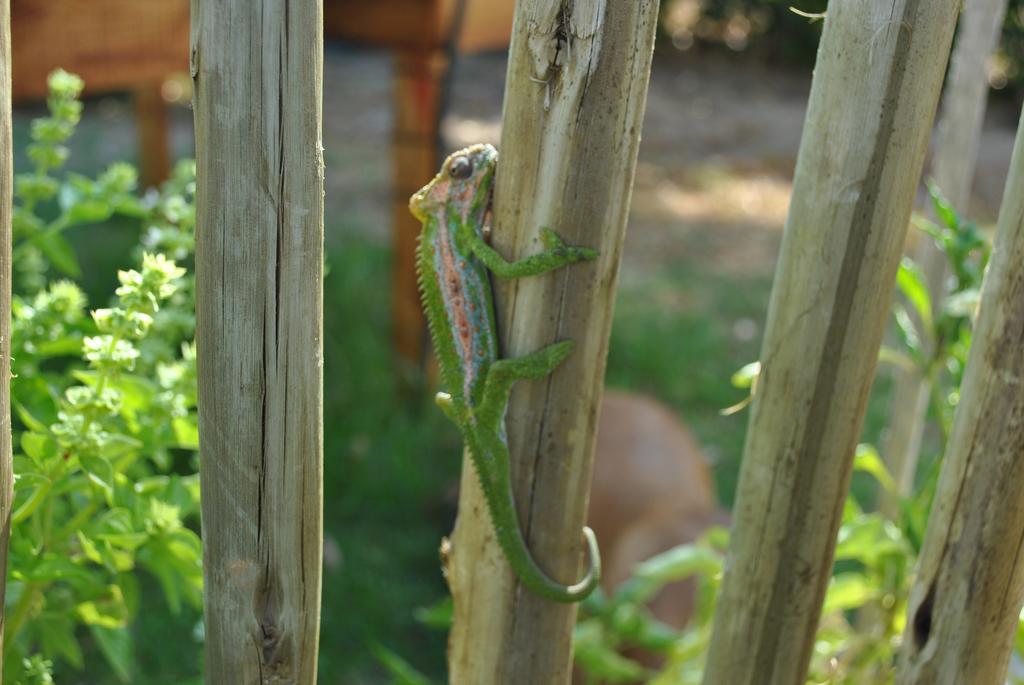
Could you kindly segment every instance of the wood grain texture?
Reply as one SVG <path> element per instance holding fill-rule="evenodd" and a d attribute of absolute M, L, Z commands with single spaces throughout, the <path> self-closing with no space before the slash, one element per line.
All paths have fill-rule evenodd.
<path fill-rule="evenodd" d="M 951 64 L 941 107 L 933 149 L 931 176 L 951 205 L 963 214 L 967 214 L 988 96 L 987 63 L 999 43 L 1008 0 L 972 0 L 965 4 L 951 58 Z M 932 383 L 919 372 L 902 370 L 897 373 L 884 456 L 902 495 L 912 491 Z M 914 257 L 925 275 L 932 297 L 933 311 L 938 311 L 942 301 L 948 267 L 946 257 L 929 237 L 920 236 Z M 886 511 L 895 512 L 897 505 L 891 501 L 884 501 Z M 937 220 L 930 202 L 926 212 L 931 220 Z"/>
<path fill-rule="evenodd" d="M 908 608 L 908 618 L 897 682 L 903 685 L 1003 684 L 1024 596 L 1024 490 L 1024 337 L 1024 120 L 1022 116 L 1003 199 L 996 242 L 985 279 L 981 304 L 956 414 Z"/>
<path fill-rule="evenodd" d="M 189 0 L 11 0 L 13 35 L 14 99 L 45 98 L 47 94 L 46 76 L 59 67 L 75 72 L 84 79 L 87 92 L 103 92 L 129 89 L 137 85 L 164 80 L 168 74 L 184 72 L 188 67 Z"/>
<path fill-rule="evenodd" d="M 197 329 L 206 630 L 206 682 L 212 685 L 308 685 L 316 681 L 322 547 L 322 341 L 323 155 L 321 140 L 322 21 L 320 0 L 230 0 L 217 3 L 193 0 L 192 52 L 197 160 Z"/>
<path fill-rule="evenodd" d="M 11 372 L 10 344 L 12 261 L 11 257 L 12 243 L 13 158 L 12 151 L 11 68 L 10 20 L 10 0 L 0 0 L 0 672 L 2 668 L 3 641 L 5 620 L 4 603 L 6 587 L 11 508 L 13 497 L 10 384 Z"/>
<path fill-rule="evenodd" d="M 586 512 L 597 415 L 600 402 L 615 289 L 646 96 L 658 6 L 655 0 L 633 2 L 522 0 L 517 4 L 506 87 L 502 140 L 497 178 L 493 244 L 508 259 L 541 251 L 539 228 L 552 227 L 568 242 L 599 249 L 598 261 L 563 268 L 544 276 L 504 282 L 494 278 L 503 357 L 526 354 L 563 338 L 577 343 L 569 358 L 545 380 L 519 383 L 513 391 L 506 421 L 520 524 L 533 555 L 543 569 L 559 582 L 576 582 L 584 569 L 582 528 Z M 571 663 L 571 634 L 577 607 L 556 605 L 519 588 L 497 545 L 469 461 L 464 461 L 460 510 L 446 564 L 455 604 L 455 619 L 448 647 L 451 683 L 535 684 L 568 683 Z"/>
<path fill-rule="evenodd" d="M 795 175 L 793 193 L 771 300 L 761 357 L 762 370 L 750 420 L 733 519 L 733 530 L 704 679 L 706 685 L 790 685 L 804 682 L 824 594 L 831 574 L 835 541 L 906 230 L 932 124 L 959 7 L 959 0 L 873 0 L 830 5 L 825 21 Z"/>

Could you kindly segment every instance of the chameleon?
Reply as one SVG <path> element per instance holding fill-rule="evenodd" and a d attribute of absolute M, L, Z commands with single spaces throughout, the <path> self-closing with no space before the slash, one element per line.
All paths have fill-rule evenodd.
<path fill-rule="evenodd" d="M 599 253 L 589 248 L 569 246 L 551 229 L 540 230 L 545 251 L 514 261 L 506 261 L 489 243 L 492 197 L 497 165 L 497 149 L 481 143 L 450 154 L 433 180 L 410 198 L 410 212 L 423 223 L 415 256 L 421 298 L 445 391 L 436 393 L 436 402 L 460 430 L 483 493 L 499 545 L 522 586 L 538 595 L 557 602 L 577 602 L 589 596 L 600 578 L 600 556 L 593 530 L 582 528 L 591 565 L 582 579 L 573 585 L 561 584 L 544 573 L 531 555 L 520 529 L 511 486 L 510 459 L 504 420 L 512 385 L 519 379 L 540 379 L 552 372 L 572 351 L 573 341 L 560 341 L 522 357 L 500 358 L 490 273 L 502 278 L 520 278 L 544 273 L 578 262 L 593 260 Z"/>

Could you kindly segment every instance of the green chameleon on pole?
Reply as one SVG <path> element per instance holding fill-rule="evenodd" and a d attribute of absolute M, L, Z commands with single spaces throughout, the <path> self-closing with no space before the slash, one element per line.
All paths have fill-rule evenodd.
<path fill-rule="evenodd" d="M 510 464 L 504 421 L 511 386 L 519 379 L 539 379 L 551 373 L 571 352 L 573 341 L 560 341 L 526 356 L 508 359 L 498 359 L 498 343 L 489 271 L 502 278 L 518 278 L 545 273 L 576 262 L 595 259 L 597 251 L 566 245 L 555 232 L 543 228 L 542 238 L 546 251 L 515 261 L 506 261 L 487 242 L 498 152 L 491 145 L 475 145 L 450 155 L 434 179 L 410 199 L 410 211 L 423 223 L 416 259 L 421 297 L 446 392 L 438 392 L 436 402 L 461 431 L 485 497 L 499 544 L 521 584 L 536 594 L 557 602 L 577 602 L 587 597 L 599 582 L 600 558 L 593 530 L 583 527 L 591 566 L 580 582 L 566 586 L 549 577 L 538 567 L 522 537 L 511 487 Z"/>

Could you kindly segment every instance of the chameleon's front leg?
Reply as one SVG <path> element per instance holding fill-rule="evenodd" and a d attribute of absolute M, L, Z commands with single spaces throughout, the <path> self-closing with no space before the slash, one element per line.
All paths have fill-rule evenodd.
<path fill-rule="evenodd" d="M 465 237 L 474 254 L 481 260 L 490 271 L 503 278 L 519 278 L 549 272 L 573 263 L 594 260 L 599 252 L 589 248 L 568 245 L 552 230 L 543 227 L 541 231 L 542 242 L 547 249 L 543 252 L 513 261 L 506 260 L 485 241 L 481 235 L 474 230 L 468 228 Z"/>
<path fill-rule="evenodd" d="M 583 579 L 572 585 L 564 585 L 552 579 L 536 564 L 522 536 L 512 491 L 508 448 L 503 436 L 502 423 L 512 385 L 519 379 L 543 377 L 551 373 L 572 350 L 572 341 L 562 341 L 523 357 L 497 360 L 488 370 L 480 403 L 474 412 L 476 420 L 476 448 L 480 454 L 473 454 L 499 544 L 515 573 L 526 588 L 539 595 L 561 602 L 581 601 L 590 594 L 599 581 L 601 564 L 595 536 L 590 528 L 584 527 L 583 532 L 591 565 Z"/>

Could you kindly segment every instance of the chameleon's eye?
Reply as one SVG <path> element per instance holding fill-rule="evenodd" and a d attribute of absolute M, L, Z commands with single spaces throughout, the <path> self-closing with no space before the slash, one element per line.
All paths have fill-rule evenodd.
<path fill-rule="evenodd" d="M 467 157 L 461 156 L 454 159 L 449 166 L 449 173 L 452 178 L 459 179 L 467 179 L 472 175 L 473 169 L 472 161 Z"/>

